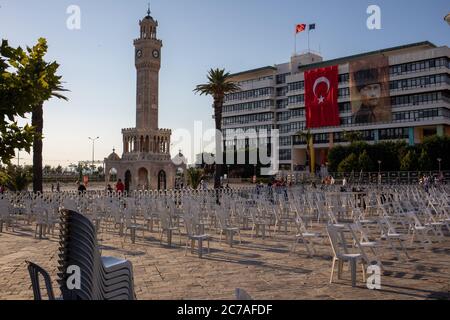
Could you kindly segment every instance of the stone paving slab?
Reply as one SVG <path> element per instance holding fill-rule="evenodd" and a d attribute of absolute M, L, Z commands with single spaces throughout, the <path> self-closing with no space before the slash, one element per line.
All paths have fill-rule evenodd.
<path fill-rule="evenodd" d="M 290 300 L 309 299 L 450 299 L 450 237 L 428 249 L 418 248 L 408 249 L 412 259 L 405 262 L 395 260 L 392 251 L 384 244 L 382 251 L 382 259 L 386 269 L 381 279 L 382 290 L 369 290 L 361 280 L 362 276 L 359 268 L 357 288 L 351 287 L 350 273 L 345 267 L 342 279 L 329 284 L 331 265 L 331 249 L 326 238 L 322 243 L 316 244 L 317 255 L 312 259 L 307 256 L 302 244 L 298 245 L 295 253 L 289 255 L 289 250 L 293 240 L 293 235 L 278 234 L 265 240 L 252 238 L 249 231 L 242 231 L 243 244 L 237 244 L 232 248 L 223 242 L 219 244 L 219 236 L 211 232 L 214 238 L 211 242 L 211 252 L 200 259 L 196 254 L 186 253 L 183 245 L 178 247 L 178 235 L 174 239 L 174 248 L 159 244 L 159 233 L 146 232 L 144 237 L 138 231 L 136 243 L 132 245 L 129 237 L 125 241 L 116 234 L 103 232 L 100 236 L 103 254 L 128 259 L 133 263 L 137 299 L 153 300 L 164 299 L 213 299 L 232 300 L 237 287 L 245 289 L 254 299 L 286 299 Z M 60 294 L 56 282 L 58 231 L 46 240 L 34 239 L 34 226 L 22 226 L 13 231 L 7 230 L 0 234 L 0 299 L 33 299 L 29 277 L 26 267 L 25 260 L 33 261 L 48 270 L 52 277 L 56 294 Z M 325 235 L 323 224 L 314 227 Z"/>

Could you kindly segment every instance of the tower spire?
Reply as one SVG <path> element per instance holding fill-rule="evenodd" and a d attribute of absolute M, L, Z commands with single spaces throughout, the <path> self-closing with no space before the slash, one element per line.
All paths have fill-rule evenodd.
<path fill-rule="evenodd" d="M 151 12 L 150 7 L 150 3 L 148 3 L 147 17 L 150 17 Z"/>

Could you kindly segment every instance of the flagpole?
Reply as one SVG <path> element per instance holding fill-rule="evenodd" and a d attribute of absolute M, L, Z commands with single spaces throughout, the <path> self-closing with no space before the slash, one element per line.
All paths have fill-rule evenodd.
<path fill-rule="evenodd" d="M 296 55 L 297 47 L 297 32 L 295 32 L 294 35 L 294 56 Z"/>
<path fill-rule="evenodd" d="M 308 29 L 308 53 L 310 53 L 310 31 L 311 31 L 309 26 Z"/>

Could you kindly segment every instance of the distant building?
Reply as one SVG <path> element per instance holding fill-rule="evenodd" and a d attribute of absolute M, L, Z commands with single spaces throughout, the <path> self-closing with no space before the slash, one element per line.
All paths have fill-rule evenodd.
<path fill-rule="evenodd" d="M 326 164 L 329 149 L 334 145 L 345 144 L 344 133 L 350 131 L 358 131 L 368 143 L 391 140 L 403 140 L 411 145 L 422 142 L 424 137 L 435 135 L 450 135 L 450 50 L 447 46 L 437 47 L 429 42 L 422 42 L 325 61 L 320 54 L 311 52 L 293 56 L 290 62 L 232 74 L 232 80 L 240 84 L 242 91 L 226 95 L 223 110 L 223 127 L 225 136 L 230 135 L 237 129 L 247 130 L 278 129 L 280 134 L 279 143 L 279 157 L 281 170 L 304 170 L 306 166 L 306 141 L 296 133 L 307 130 L 305 95 L 305 73 L 327 67 L 338 66 L 337 95 L 339 125 L 310 128 L 313 136 L 317 165 Z M 362 94 L 363 87 L 377 82 L 372 91 L 378 91 L 380 103 L 377 117 L 373 117 L 369 109 L 364 109 Z M 242 146 L 256 146 L 257 139 L 250 139 L 246 141 L 229 141 L 228 144 Z M 369 98 L 369 103 L 378 103 L 377 99 Z M 375 61 L 379 67 L 367 67 Z M 386 75 L 382 80 L 380 76 L 384 71 Z M 369 81 L 378 76 L 379 80 Z"/>

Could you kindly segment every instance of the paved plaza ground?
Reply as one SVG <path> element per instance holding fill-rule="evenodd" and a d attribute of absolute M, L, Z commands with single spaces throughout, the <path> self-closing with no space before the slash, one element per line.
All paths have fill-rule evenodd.
<path fill-rule="evenodd" d="M 264 240 L 260 238 L 252 238 L 250 231 L 242 231 L 242 244 L 237 244 L 231 248 L 223 242 L 219 244 L 217 235 L 213 233 L 214 239 L 211 243 L 211 251 L 201 259 L 195 254 L 185 254 L 184 247 L 178 245 L 178 236 L 174 235 L 174 246 L 160 245 L 158 232 L 151 233 L 147 231 L 143 239 L 142 232 L 138 232 L 136 241 L 133 245 L 128 237 L 125 242 L 115 233 L 109 232 L 100 234 L 102 254 L 128 259 L 133 263 L 137 299 L 163 299 L 233 299 L 235 288 L 244 288 L 254 299 L 450 299 L 450 237 L 426 250 L 418 248 L 408 250 L 412 259 L 404 262 L 395 260 L 391 250 L 383 242 L 382 259 L 386 269 L 381 279 L 382 290 L 369 290 L 361 280 L 361 271 L 358 275 L 358 287 L 352 288 L 350 278 L 350 273 L 345 267 L 342 280 L 335 279 L 335 283 L 329 284 L 331 264 L 331 249 L 326 237 L 316 245 L 317 255 L 313 258 L 308 258 L 303 246 L 299 244 L 294 254 L 288 254 L 294 235 L 281 233 Z M 48 239 L 40 240 L 34 238 L 34 226 L 22 225 L 13 232 L 9 229 L 0 234 L 0 299 L 32 299 L 33 297 L 25 260 L 30 260 L 42 266 L 49 271 L 53 279 L 56 294 L 60 294 L 56 283 L 57 263 L 58 231 Z M 324 224 L 313 226 L 325 236 Z M 183 246 L 186 238 L 182 235 Z"/>

